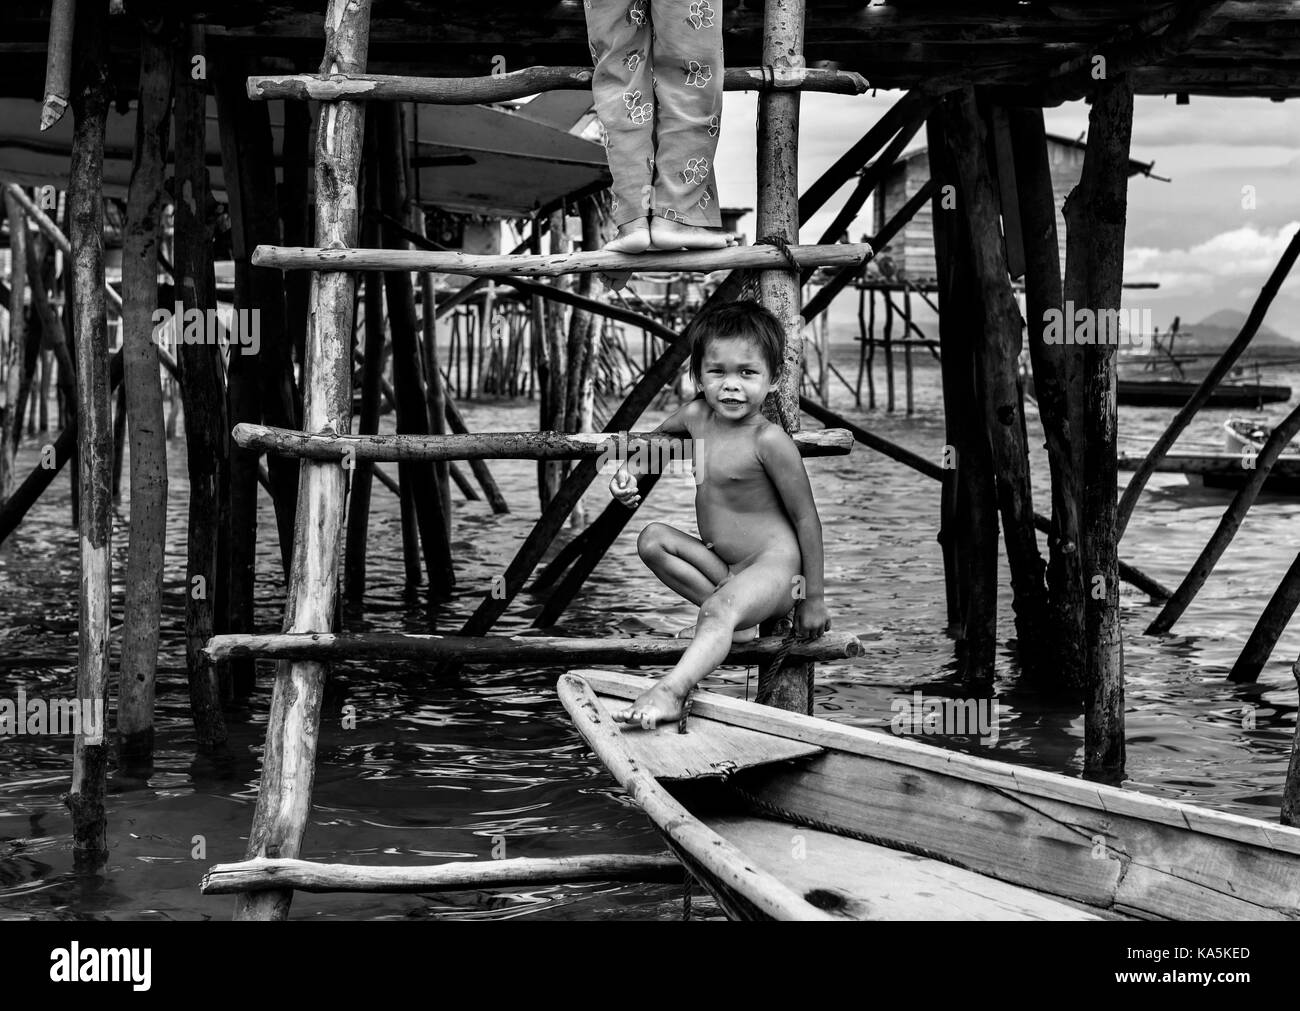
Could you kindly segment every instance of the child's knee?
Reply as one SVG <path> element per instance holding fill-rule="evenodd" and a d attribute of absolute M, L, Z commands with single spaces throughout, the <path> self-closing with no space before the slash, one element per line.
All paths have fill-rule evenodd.
<path fill-rule="evenodd" d="M 652 522 L 642 529 L 638 537 L 637 544 L 638 555 L 644 560 L 650 557 L 660 557 L 667 552 L 667 544 L 673 528 L 659 522 Z"/>
<path fill-rule="evenodd" d="M 719 591 L 706 598 L 700 606 L 698 618 L 700 623 L 716 623 L 726 625 L 734 629 L 737 615 L 734 597 L 729 593 Z"/>

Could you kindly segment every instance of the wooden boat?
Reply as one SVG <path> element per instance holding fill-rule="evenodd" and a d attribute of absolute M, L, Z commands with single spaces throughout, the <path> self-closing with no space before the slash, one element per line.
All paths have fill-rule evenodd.
<path fill-rule="evenodd" d="M 1241 488 L 1253 472 L 1244 464 L 1249 460 L 1240 453 L 1195 453 L 1169 452 L 1156 466 L 1156 471 L 1184 473 L 1189 482 L 1198 482 L 1208 488 L 1234 490 Z M 1274 463 L 1262 488 L 1263 492 L 1282 495 L 1300 495 L 1300 458 L 1282 456 Z M 1141 463 L 1145 455 L 1131 456 L 1122 452 L 1116 457 L 1119 471 L 1134 471 Z"/>
<path fill-rule="evenodd" d="M 559 697 L 583 737 L 693 875 L 734 919 L 1294 919 L 1300 916 L 1300 830 L 929 746 L 913 740 L 789 713 L 707 692 L 697 692 L 685 734 L 672 725 L 650 730 L 614 724 L 608 709 L 632 699 L 651 682 L 646 678 L 604 671 L 575 671 L 560 677 Z"/>
<path fill-rule="evenodd" d="M 1199 383 L 1173 379 L 1130 379 L 1121 377 L 1116 380 L 1117 403 L 1128 406 L 1183 407 L 1199 387 Z M 1292 391 L 1290 386 L 1244 382 L 1221 383 L 1214 391 L 1205 406 L 1215 408 L 1254 408 L 1270 403 L 1284 403 L 1290 399 Z"/>
<path fill-rule="evenodd" d="M 1256 455 L 1262 450 L 1273 429 L 1266 419 L 1233 417 L 1224 422 L 1225 439 L 1224 444 L 1225 452 L 1241 458 L 1243 454 Z M 1294 440 L 1283 449 L 1279 461 L 1292 457 L 1300 460 L 1300 443 Z"/>

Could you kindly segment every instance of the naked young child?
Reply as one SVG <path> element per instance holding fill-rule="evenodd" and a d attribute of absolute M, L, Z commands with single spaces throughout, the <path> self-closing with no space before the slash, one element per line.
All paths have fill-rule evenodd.
<path fill-rule="evenodd" d="M 762 404 L 781 376 L 785 337 L 778 319 L 755 302 L 730 303 L 701 313 L 690 325 L 691 374 L 701 392 L 656 428 L 655 434 L 688 436 L 694 453 L 698 538 L 658 521 L 645 526 L 638 540 L 638 554 L 660 580 L 699 607 L 697 623 L 683 633 L 694 639 L 674 668 L 628 707 L 612 714 L 615 719 L 647 727 L 681 718 L 684 701 L 694 686 L 724 661 L 733 643 L 756 639 L 760 622 L 787 614 L 795 606 L 794 632 L 804 638 L 817 638 L 831 627 L 824 598 L 822 529 L 803 462 L 791 436 L 761 415 Z M 629 506 L 639 505 L 635 460 L 619 468 L 609 487 L 615 498 Z"/>

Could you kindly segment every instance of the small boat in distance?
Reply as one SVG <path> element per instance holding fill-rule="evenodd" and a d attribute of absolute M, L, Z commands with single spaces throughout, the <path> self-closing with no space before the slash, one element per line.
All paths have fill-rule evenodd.
<path fill-rule="evenodd" d="M 1270 434 L 1272 428 L 1262 419 L 1235 417 L 1224 422 L 1224 452 L 1216 453 L 1170 451 L 1156 466 L 1156 471 L 1184 473 L 1190 483 L 1199 483 L 1208 488 L 1235 490 L 1245 485 L 1254 472 L 1254 461 Z M 1300 495 L 1300 446 L 1293 442 L 1274 463 L 1262 487 L 1262 492 L 1292 496 Z M 1130 455 L 1121 451 L 1117 456 L 1118 470 L 1133 471 L 1141 464 L 1145 454 Z"/>
<path fill-rule="evenodd" d="M 630 674 L 584 670 L 561 676 L 558 694 L 575 727 L 688 869 L 732 919 L 830 920 L 919 919 L 1294 919 L 1300 916 L 1300 829 L 1186 805 L 1130 791 L 924 745 L 908 740 L 697 690 L 685 734 L 672 724 L 649 730 L 615 724 L 608 709 L 633 699 L 652 682 Z"/>

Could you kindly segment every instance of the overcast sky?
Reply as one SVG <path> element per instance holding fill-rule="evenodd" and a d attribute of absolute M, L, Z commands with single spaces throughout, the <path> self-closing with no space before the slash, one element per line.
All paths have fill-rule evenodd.
<path fill-rule="evenodd" d="M 1177 106 L 1173 98 L 1137 97 L 1131 157 L 1143 162 L 1155 162 L 1154 172 L 1173 179 L 1169 184 L 1137 175 L 1130 181 L 1125 280 L 1159 281 L 1157 291 L 1126 291 L 1125 308 L 1149 308 L 1162 331 L 1175 314 L 1191 324 L 1222 308 L 1247 311 L 1300 221 L 1300 102 L 1275 103 L 1260 99 L 1212 99 L 1193 96 L 1189 105 Z M 800 186 L 803 190 L 898 99 L 901 92 L 880 92 L 874 98 L 805 94 L 801 113 Z M 755 206 L 756 94 L 728 92 L 716 162 L 722 206 Z M 1300 279 L 1293 272 L 1266 319 L 1267 324 L 1287 336 L 1300 339 Z M 1046 111 L 1047 131 L 1077 138 L 1087 127 L 1087 106 L 1082 101 Z M 803 229 L 802 240 L 816 241 L 850 191 L 847 186 Z M 740 225 L 752 241 L 756 221 L 751 213 Z M 1244 206 L 1246 186 L 1253 187 L 1254 209 Z M 924 129 L 912 144 L 924 144 Z"/>

